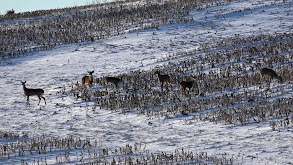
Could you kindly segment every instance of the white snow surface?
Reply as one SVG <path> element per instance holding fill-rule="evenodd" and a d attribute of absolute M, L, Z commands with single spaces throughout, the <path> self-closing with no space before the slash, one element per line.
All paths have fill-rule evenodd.
<path fill-rule="evenodd" d="M 101 141 L 102 145 L 111 148 L 122 146 L 136 142 L 145 144 L 151 152 L 172 152 L 176 149 L 184 148 L 186 150 L 197 152 L 206 152 L 210 155 L 214 155 L 226 153 L 232 156 L 238 156 L 239 162 L 246 164 L 293 164 L 293 136 L 292 127 L 281 129 L 273 132 L 268 123 L 256 123 L 240 126 L 217 124 L 206 121 L 195 121 L 188 117 L 183 117 L 168 119 L 152 119 L 132 113 L 123 114 L 119 112 L 112 112 L 104 109 L 92 110 L 93 102 L 86 102 L 67 96 L 55 95 L 61 88 L 73 82 L 81 82 L 81 77 L 87 74 L 86 70 L 94 70 L 94 76 L 99 77 L 107 75 L 115 75 L 133 70 L 149 70 L 159 65 L 169 63 L 160 59 L 176 52 L 197 48 L 199 44 L 221 38 L 232 37 L 236 35 L 245 36 L 282 32 L 292 32 L 293 22 L 293 2 L 289 1 L 285 3 L 272 1 L 258 1 L 251 0 L 243 2 L 237 2 L 221 6 L 217 6 L 190 12 L 195 21 L 162 26 L 157 29 L 142 31 L 135 33 L 130 33 L 78 46 L 74 44 L 57 47 L 52 50 L 37 52 L 27 56 L 2 61 L 0 68 L 0 101 L 0 119 L 1 130 L 19 133 L 25 132 L 32 137 L 47 135 L 53 137 L 65 137 L 70 135 L 83 138 L 88 138 Z M 42 100 L 40 106 L 37 106 L 38 97 L 30 97 L 30 106 L 26 105 L 26 98 L 20 81 L 27 81 L 27 88 L 44 88 L 47 105 Z M 15 160 L 8 160 L 5 164 L 21 163 Z"/>

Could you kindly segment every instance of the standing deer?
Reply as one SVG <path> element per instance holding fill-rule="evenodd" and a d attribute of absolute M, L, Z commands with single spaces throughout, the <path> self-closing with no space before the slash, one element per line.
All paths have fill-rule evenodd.
<path fill-rule="evenodd" d="M 161 89 L 163 92 L 163 87 L 164 83 L 170 83 L 170 79 L 169 75 L 161 75 L 159 71 L 156 71 L 155 74 L 157 74 L 159 82 L 161 83 Z M 168 89 L 168 86 L 166 86 L 166 89 Z"/>
<path fill-rule="evenodd" d="M 42 95 L 44 94 L 44 90 L 42 89 L 32 89 L 26 88 L 25 83 L 27 82 L 25 81 L 26 82 L 21 82 L 23 86 L 24 93 L 27 97 L 27 105 L 29 105 L 29 96 L 34 96 L 34 95 L 38 96 L 39 100 L 38 106 L 40 104 L 41 98 L 43 98 L 45 102 L 46 105 L 46 101 L 45 99 Z"/>
<path fill-rule="evenodd" d="M 84 76 L 82 79 L 82 86 L 88 85 L 91 86 L 93 82 L 93 78 L 94 80 L 92 73 L 93 75 L 94 71 L 87 71 L 89 74 L 89 76 Z"/>
<path fill-rule="evenodd" d="M 122 78 L 118 79 L 120 78 L 110 77 L 106 77 L 105 80 L 105 87 L 107 91 L 107 87 L 109 83 L 115 84 L 117 90 L 118 87 L 119 89 L 119 83 L 122 82 Z"/>
<path fill-rule="evenodd" d="M 194 79 L 195 78 L 191 78 L 194 80 L 188 81 L 181 81 L 179 84 L 185 95 L 186 95 L 186 89 L 187 87 L 189 92 L 190 90 L 193 86 L 195 82 Z"/>
<path fill-rule="evenodd" d="M 283 82 L 283 80 L 281 76 L 278 76 L 274 70 L 267 68 L 261 68 L 260 71 L 260 76 L 262 80 L 266 74 L 266 76 L 270 76 L 272 80 L 273 79 L 275 79 L 273 78 L 280 80 L 278 81 Z"/>

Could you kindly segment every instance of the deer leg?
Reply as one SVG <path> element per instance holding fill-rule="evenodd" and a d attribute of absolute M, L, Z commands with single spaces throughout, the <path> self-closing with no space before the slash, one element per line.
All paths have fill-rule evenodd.
<path fill-rule="evenodd" d="M 161 91 L 163 91 L 163 81 L 161 84 Z"/>
<path fill-rule="evenodd" d="M 27 96 L 27 105 L 29 105 L 29 96 Z"/>
<path fill-rule="evenodd" d="M 166 82 L 165 85 L 166 83 L 166 91 L 168 91 L 168 84 L 170 83 Z"/>
<path fill-rule="evenodd" d="M 46 105 L 46 100 L 42 95 L 43 100 L 44 99 Z"/>
<path fill-rule="evenodd" d="M 39 100 L 38 106 L 40 104 L 41 98 L 42 97 L 38 96 Z"/>
<path fill-rule="evenodd" d="M 182 95 L 186 95 L 186 92 L 184 87 L 182 87 Z"/>

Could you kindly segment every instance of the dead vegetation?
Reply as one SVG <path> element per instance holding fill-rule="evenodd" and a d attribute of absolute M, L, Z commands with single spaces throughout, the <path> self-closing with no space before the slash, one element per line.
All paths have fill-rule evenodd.
<path fill-rule="evenodd" d="M 66 44 L 76 43 L 93 42 L 97 40 L 103 39 L 118 35 L 145 29 L 157 28 L 161 25 L 172 23 L 189 21 L 193 19 L 187 16 L 189 11 L 193 6 L 188 6 L 189 4 L 181 2 L 167 3 L 160 4 L 156 3 L 133 3 L 135 4 L 118 2 L 105 5 L 98 5 L 86 10 L 66 10 L 63 12 L 56 12 L 44 17 L 34 17 L 27 21 L 11 21 L 1 23 L 0 32 L 0 56 L 5 59 L 22 55 L 27 55 L 32 52 L 36 51 L 52 49 L 54 47 Z M 17 16 L 15 13 L 11 16 Z"/>
<path fill-rule="evenodd" d="M 122 1 L 104 4 L 98 4 L 60 9 L 44 10 L 22 13 L 17 13 L 1 16 L 0 17 L 1 24 L 0 29 L 0 55 L 2 59 L 12 58 L 19 56 L 28 55 L 35 51 L 48 50 L 58 46 L 75 43 L 80 44 L 91 42 L 127 33 L 137 32 L 141 30 L 159 28 L 161 25 L 192 21 L 194 19 L 188 14 L 193 8 L 202 9 L 207 7 L 219 5 L 231 2 L 229 1 L 224 2 L 220 0 L 205 0 L 201 1 L 195 0 L 161 1 L 161 3 L 150 1 L 143 3 L 129 3 L 134 1 L 130 0 L 124 2 Z M 28 18 L 27 22 L 19 18 Z M 8 21 L 15 18 L 17 20 Z"/>
<path fill-rule="evenodd" d="M 238 37 L 212 41 L 200 45 L 198 49 L 171 54 L 166 58 L 170 63 L 150 71 L 134 71 L 116 76 L 124 78 L 118 89 L 104 89 L 105 77 L 95 78 L 92 88 L 82 88 L 80 84 L 74 83 L 64 87 L 58 94 L 69 95 L 82 100 L 95 102 L 94 112 L 101 108 L 124 113 L 134 112 L 140 115 L 145 115 L 151 118 L 155 117 L 168 119 L 174 117 L 183 116 L 195 121 L 202 120 L 207 120 L 217 123 L 241 125 L 268 121 L 272 130 L 276 130 L 280 127 L 292 127 L 293 117 L 292 107 L 293 103 L 292 96 L 293 55 L 292 51 L 293 44 L 292 33 L 281 34 L 252 36 L 245 38 Z M 163 24 L 192 20 L 187 16 L 189 8 L 175 7 L 169 4 L 164 7 L 157 5 L 134 6 L 130 9 L 123 5 L 101 12 L 98 7 L 88 11 L 77 10 L 68 15 L 65 13 L 47 18 L 38 23 L 34 21 L 28 25 L 24 25 L 20 22 L 16 22 L 16 28 L 7 24 L 1 27 L 1 54 L 2 58 L 12 57 L 25 54 L 34 51 L 49 49 L 55 46 L 71 43 L 91 42 L 116 35 L 123 34 L 128 30 L 132 32 L 138 29 L 156 28 Z M 63 139 L 42 137 L 37 139 L 25 140 L 21 139 L 19 135 L 7 132 L 0 132 L 0 137 L 5 139 L 12 138 L 19 139 L 15 142 L 0 143 L 0 160 L 21 156 L 44 154 L 55 152 L 59 152 L 55 159 L 57 164 L 67 163 L 76 158 L 79 163 L 104 164 L 224 164 L 233 164 L 234 159 L 225 157 L 219 158 L 211 157 L 204 153 L 194 153 L 182 150 L 177 150 L 173 153 L 151 153 L 140 144 L 127 145 L 113 150 L 100 147 L 98 142 L 69 137 Z M 260 79 L 259 70 L 263 67 L 274 68 L 284 80 L 282 84 L 268 78 Z M 154 71 L 159 69 L 162 73 L 170 75 L 171 84 L 167 91 L 161 91 L 160 85 Z M 190 76 L 194 77 L 195 82 L 186 96 L 180 89 L 178 83 Z M 32 163 L 47 163 L 47 159 L 42 157 Z M 179 61 L 173 61 L 176 57 L 187 56 Z M 103 21 L 95 18 L 103 16 Z M 192 1 L 183 1 L 188 5 Z M 90 33 L 84 33 L 87 27 Z M 197 3 L 198 8 L 204 7 Z M 159 7 L 161 13 L 156 13 Z M 21 163 L 26 164 L 25 159 Z"/>
<path fill-rule="evenodd" d="M 201 45 L 199 49 L 189 52 L 189 57 L 179 61 L 170 62 L 166 65 L 160 68 L 154 68 L 170 76 L 171 85 L 168 91 L 161 91 L 157 78 L 153 71 L 134 71 L 119 76 L 124 77 L 119 91 L 115 90 L 106 91 L 103 87 L 103 77 L 96 78 L 94 88 L 85 90 L 80 90 L 80 86 L 72 84 L 70 91 L 67 87 L 60 93 L 78 96 L 85 101 L 94 100 L 97 107 L 114 111 L 120 111 L 124 113 L 131 111 L 141 115 L 145 115 L 151 117 L 169 118 L 181 115 L 186 115 L 196 120 L 209 120 L 216 123 L 221 122 L 228 124 L 247 124 L 253 122 L 260 122 L 278 119 L 279 123 L 286 127 L 292 124 L 293 120 L 292 109 L 293 101 L 291 97 L 292 89 L 292 58 L 293 60 L 292 48 L 293 42 L 291 33 L 286 33 L 282 34 L 254 36 L 246 38 L 231 38 L 219 41 L 212 44 Z M 281 84 L 276 80 L 269 77 L 260 79 L 259 70 L 263 67 L 267 67 L 274 68 L 285 81 Z M 178 83 L 187 76 L 193 76 L 196 83 L 190 90 L 189 95 L 183 96 Z M 170 60 L 179 54 L 180 53 L 169 56 Z"/>
<path fill-rule="evenodd" d="M 43 136 L 38 138 L 34 138 L 30 139 L 26 137 L 21 137 L 21 136 L 11 132 L 0 132 L 1 137 L 10 140 L 5 143 L 0 143 L 0 160 L 4 162 L 11 159 L 19 159 L 21 164 L 65 164 L 69 163 L 86 164 L 164 164 L 233 164 L 238 158 L 230 158 L 230 156 L 226 154 L 221 155 L 217 157 L 211 156 L 204 152 L 200 153 L 192 152 L 181 149 L 176 150 L 172 153 L 158 152 L 160 153 L 151 153 L 147 148 L 146 144 L 140 143 L 127 144 L 123 146 L 112 149 L 103 147 L 99 141 L 95 140 L 75 138 L 71 136 L 64 138 L 51 138 Z"/>

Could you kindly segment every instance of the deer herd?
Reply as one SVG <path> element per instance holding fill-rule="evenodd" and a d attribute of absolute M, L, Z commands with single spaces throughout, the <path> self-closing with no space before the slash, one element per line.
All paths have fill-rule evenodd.
<path fill-rule="evenodd" d="M 26 80 L 25 82 L 21 82 L 23 86 L 24 93 L 27 97 L 27 105 L 29 105 L 29 97 L 32 96 L 38 96 L 39 100 L 38 106 L 40 103 L 41 99 L 43 99 L 46 105 L 46 100 L 43 96 L 44 92 L 44 90 L 39 88 L 37 89 L 30 88 L 26 88 L 25 83 L 26 85 Z M 260 79 L 264 79 L 265 75 L 266 76 L 270 77 L 270 79 L 278 79 L 281 84 L 283 81 L 282 77 L 277 74 L 273 69 L 267 68 L 262 68 L 259 70 L 260 78 Z M 161 71 L 158 71 L 154 72 L 157 76 L 159 82 L 161 86 L 161 90 L 163 91 L 164 84 L 166 84 L 166 89 L 168 89 L 168 84 L 171 84 L 169 75 L 163 75 L 159 72 Z M 192 80 L 179 82 L 179 85 L 183 93 L 186 95 L 186 88 L 188 88 L 188 93 L 195 84 L 196 82 L 194 77 L 191 76 Z M 94 79 L 93 75 L 94 71 L 88 71 L 89 76 L 86 76 L 82 77 L 81 84 L 82 88 L 87 86 L 92 87 L 93 81 L 94 83 Z M 105 80 L 105 88 L 107 91 L 107 87 L 110 83 L 115 85 L 116 89 L 120 88 L 119 87 L 119 83 L 123 82 L 122 81 L 122 78 L 110 77 L 106 77 Z"/>

